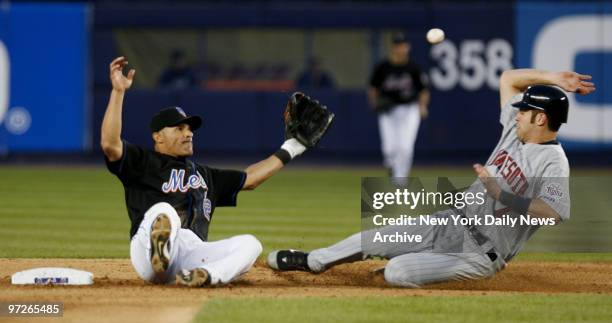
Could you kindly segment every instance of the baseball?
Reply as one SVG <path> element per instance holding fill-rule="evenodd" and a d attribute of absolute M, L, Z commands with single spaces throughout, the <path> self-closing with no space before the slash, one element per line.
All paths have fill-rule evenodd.
<path fill-rule="evenodd" d="M 437 44 L 441 42 L 445 39 L 445 35 L 443 30 L 438 28 L 433 28 L 428 31 L 426 35 L 427 41 L 431 44 Z"/>

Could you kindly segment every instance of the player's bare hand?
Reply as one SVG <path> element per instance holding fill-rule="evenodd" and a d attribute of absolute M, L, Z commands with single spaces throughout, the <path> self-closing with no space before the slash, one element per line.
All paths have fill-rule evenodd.
<path fill-rule="evenodd" d="M 128 65 L 128 61 L 125 57 L 121 56 L 113 60 L 110 64 L 110 77 L 112 85 L 114 90 L 124 91 L 130 88 L 133 82 L 136 70 L 130 69 L 126 76 L 123 73 L 123 68 Z"/>
<path fill-rule="evenodd" d="M 585 75 L 570 71 L 566 71 L 557 73 L 557 85 L 564 89 L 565 91 L 574 92 L 579 94 L 586 95 L 595 91 L 595 84 L 589 81 L 593 78 L 589 75 Z"/>
<path fill-rule="evenodd" d="M 422 120 L 423 120 L 427 119 L 429 115 L 429 111 L 427 107 L 420 106 L 419 109 L 420 116 Z"/>
<path fill-rule="evenodd" d="M 501 189 L 497 182 L 495 177 L 492 177 L 488 171 L 483 165 L 479 164 L 473 164 L 473 168 L 480 181 L 484 184 L 488 194 L 492 197 L 497 200 L 501 192 Z"/>

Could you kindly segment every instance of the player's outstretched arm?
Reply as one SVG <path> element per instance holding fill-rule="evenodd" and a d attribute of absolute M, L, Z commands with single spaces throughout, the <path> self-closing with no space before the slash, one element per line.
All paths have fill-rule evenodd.
<path fill-rule="evenodd" d="M 570 92 L 575 92 L 584 95 L 591 93 L 595 90 L 594 84 L 590 81 L 591 75 L 583 75 L 572 71 L 558 72 L 551 72 L 534 69 L 517 69 L 513 70 L 508 70 L 503 72 L 500 78 L 500 102 L 502 106 L 515 95 L 524 91 L 528 86 L 536 84 L 546 84 L 559 86 L 564 90 Z"/>
<path fill-rule="evenodd" d="M 290 138 L 284 142 L 280 149 L 276 153 L 265 159 L 257 163 L 248 166 L 245 171 L 247 177 L 243 186 L 242 190 L 253 190 L 262 183 L 275 174 L 284 167 L 284 165 L 296 157 L 302 154 L 307 148 L 296 139 L 294 138 Z"/>
<path fill-rule="evenodd" d="M 125 57 L 118 57 L 111 62 L 109 66 L 110 72 L 110 78 L 113 86 L 106 111 L 103 119 L 101 131 L 101 146 L 104 153 L 110 161 L 114 161 L 118 160 L 122 157 L 123 145 L 121 140 L 122 114 L 122 110 L 124 95 L 125 91 L 131 87 L 136 70 L 132 69 L 128 72 L 127 76 L 123 74 L 123 68 L 129 63 Z"/>
<path fill-rule="evenodd" d="M 243 186 L 243 190 L 252 190 L 276 173 L 286 164 L 301 154 L 307 149 L 316 146 L 320 139 L 324 136 L 335 117 L 324 105 L 300 92 L 295 92 L 289 99 L 284 112 L 285 132 L 285 141 L 277 152 L 268 158 L 250 166 L 245 170 L 247 177 Z"/>
<path fill-rule="evenodd" d="M 275 174 L 284 167 L 283 162 L 276 156 L 273 155 L 259 162 L 251 165 L 247 167 L 245 171 L 247 175 L 245 182 L 242 189 L 245 190 L 253 190 L 262 183 Z"/>

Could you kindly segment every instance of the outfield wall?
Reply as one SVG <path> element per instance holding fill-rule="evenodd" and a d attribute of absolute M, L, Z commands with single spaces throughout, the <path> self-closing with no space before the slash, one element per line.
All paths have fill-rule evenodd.
<path fill-rule="evenodd" d="M 89 43 L 90 35 L 89 22 L 90 8 L 83 4 L 12 4 L 3 1 L 0 5 L 0 156 L 9 152 L 34 152 L 38 151 L 59 152 L 75 152 L 91 150 L 91 120 L 89 116 L 92 110 L 90 103 L 91 86 L 88 70 L 90 63 Z"/>
<path fill-rule="evenodd" d="M 87 5 L 13 4 L 0 9 L 0 37 L 8 58 L 3 61 L 0 48 L 0 97 L 4 88 L 9 93 L 0 103 L 0 152 L 99 152 L 99 130 L 109 91 L 108 62 L 117 55 L 128 53 L 132 66 L 138 70 L 135 87 L 126 96 L 124 134 L 128 140 L 142 144 L 150 143 L 147 125 L 151 115 L 162 106 L 178 105 L 205 118 L 205 125 L 196 141 L 197 148 L 212 153 L 259 153 L 276 148 L 282 137 L 280 114 L 291 87 L 280 90 L 212 90 L 208 85 L 211 78 L 255 80 L 259 77 L 278 77 L 282 81 L 291 81 L 312 54 L 321 57 L 325 67 L 336 79 L 337 86 L 334 90 L 306 91 L 327 104 L 339 117 L 322 144 L 323 152 L 335 155 L 379 155 L 379 141 L 376 118 L 366 105 L 365 88 L 371 67 L 386 53 L 390 32 L 398 30 L 406 31 L 412 43 L 412 58 L 424 67 L 432 92 L 431 117 L 422 124 L 417 142 L 417 156 L 485 154 L 494 146 L 499 130 L 497 89 L 500 71 L 515 67 L 533 67 L 555 70 L 575 69 L 593 75 L 598 88 L 594 95 L 582 97 L 571 96 L 570 124 L 562 129 L 561 140 L 570 152 L 599 152 L 612 150 L 612 91 L 608 86 L 612 63 L 611 5 L 607 2 L 582 3 L 519 2 L 515 3 L 469 4 L 354 5 L 340 4 L 311 5 L 253 4 L 164 7 L 163 3 L 150 6 L 106 3 L 91 8 Z M 168 53 L 178 47 L 185 50 L 191 63 L 204 71 L 198 87 L 183 91 L 162 91 L 155 88 L 155 81 Z M 433 26 L 446 30 L 448 41 L 436 46 L 429 46 L 422 35 Z M 252 76 L 248 71 L 277 68 L 278 76 Z M 38 29 L 18 25 L 34 19 L 39 20 Z M 58 15 L 66 18 L 47 29 Z M 562 32 L 575 26 L 580 33 Z M 214 76 L 212 65 L 223 72 Z"/>

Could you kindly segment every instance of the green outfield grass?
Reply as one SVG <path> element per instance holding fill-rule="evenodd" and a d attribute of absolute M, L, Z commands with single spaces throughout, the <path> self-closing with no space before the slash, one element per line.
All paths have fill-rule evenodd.
<path fill-rule="evenodd" d="M 0 190 L 0 257 L 13 257 L 128 258 L 129 222 L 124 203 L 123 190 L 119 181 L 102 167 L 5 167 L 0 167 L 0 177 L 3 181 Z M 385 172 L 375 168 L 315 168 L 289 167 L 254 191 L 241 193 L 238 198 L 239 206 L 235 208 L 217 208 L 211 228 L 210 239 L 214 240 L 242 233 L 252 233 L 261 240 L 266 251 L 288 247 L 310 249 L 328 245 L 360 230 L 360 182 L 362 176 L 383 176 Z M 597 189 L 598 196 L 585 195 L 584 191 L 589 189 L 585 186 L 573 193 L 572 203 L 589 198 L 604 203 L 588 213 L 598 215 L 594 222 L 583 216 L 573 216 L 571 224 L 558 226 L 566 231 L 555 233 L 553 228 L 547 228 L 552 234 L 540 230 L 533 239 L 543 246 L 583 235 L 596 236 L 597 231 L 610 232 L 608 191 Z M 591 254 L 538 253 L 521 255 L 520 259 L 573 260 L 612 260 L 611 255 Z M 416 168 L 414 176 L 428 177 L 443 176 L 471 176 L 471 171 L 454 168 Z M 573 171 L 574 177 L 583 174 L 593 176 L 593 170 Z M 611 175 L 609 171 L 598 171 L 598 174 Z M 602 233 L 607 239 L 612 235 Z"/>
<path fill-rule="evenodd" d="M 356 298 L 329 298 L 317 297 L 274 299 L 267 298 L 221 299 L 211 300 L 204 305 L 194 322 L 320 322 L 526 322 L 609 322 L 612 318 L 612 296 L 590 295 L 538 295 L 476 296 L 380 297 Z"/>

